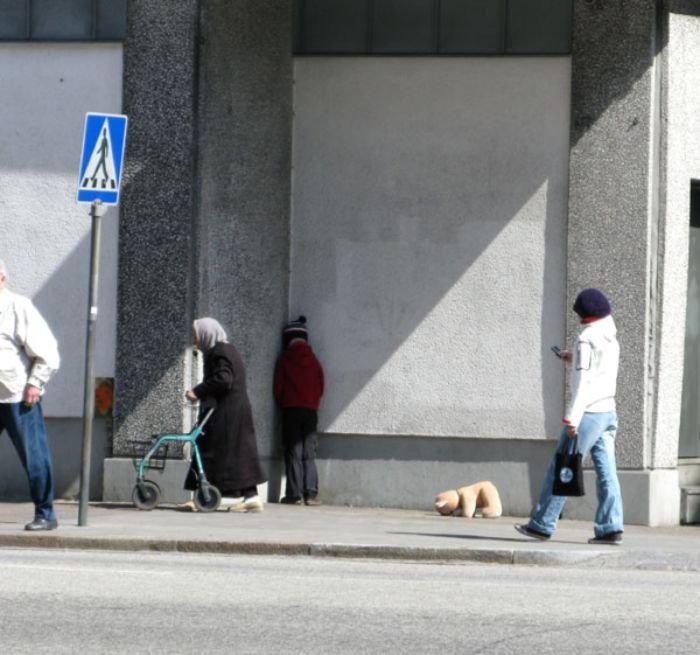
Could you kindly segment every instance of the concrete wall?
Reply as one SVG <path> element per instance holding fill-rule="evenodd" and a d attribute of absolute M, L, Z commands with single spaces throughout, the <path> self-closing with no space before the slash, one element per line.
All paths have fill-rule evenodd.
<path fill-rule="evenodd" d="M 114 44 L 96 45 L 0 44 L 0 84 L 3 100 L 0 104 L 0 122 L 5 126 L 0 134 L 0 255 L 9 267 L 11 289 L 31 297 L 51 326 L 58 340 L 63 358 L 61 368 L 48 388 L 43 409 L 48 416 L 82 417 L 85 337 L 90 263 L 91 222 L 88 206 L 76 202 L 79 163 L 86 112 L 121 113 L 122 47 Z M 96 328 L 95 374 L 99 376 L 114 376 L 116 320 L 116 284 L 118 213 L 111 207 L 103 217 L 100 259 L 99 318 Z"/>
<path fill-rule="evenodd" d="M 431 510 L 434 497 L 438 492 L 482 480 L 491 480 L 499 490 L 505 513 L 512 516 L 527 516 L 532 508 L 532 499 L 539 495 L 542 479 L 552 451 L 552 442 L 543 440 L 513 440 L 394 436 L 324 434 L 321 438 L 318 459 L 321 495 L 324 501 L 333 504 L 373 507 L 382 506 Z"/>
<path fill-rule="evenodd" d="M 315 111 L 315 124 L 326 130 L 317 141 L 295 126 L 292 310 L 306 312 L 318 297 L 317 349 L 329 361 L 331 379 L 340 380 L 343 401 L 332 400 L 324 411 L 323 470 L 332 494 L 371 504 L 392 495 L 402 503 L 424 504 L 429 484 L 441 473 L 456 484 L 486 476 L 505 481 L 508 513 L 526 513 L 535 499 L 549 453 L 531 441 L 509 449 L 515 456 L 498 460 L 504 444 L 480 415 L 481 435 L 468 432 L 469 421 L 445 411 L 428 412 L 412 394 L 412 351 L 420 368 L 422 352 L 434 363 L 430 340 L 444 337 L 448 352 L 462 355 L 456 333 L 448 329 L 456 314 L 442 313 L 438 328 L 421 333 L 422 324 L 406 309 L 430 296 L 417 261 L 430 261 L 442 280 L 457 256 L 434 256 L 432 240 L 443 225 L 440 212 L 450 203 L 435 204 L 438 228 L 430 234 L 420 234 L 415 218 L 426 205 L 422 183 L 429 175 L 406 175 L 401 166 L 384 166 L 390 159 L 417 161 L 415 151 L 386 148 L 396 133 L 434 145 L 440 129 L 416 120 L 417 97 L 401 104 L 400 114 L 382 124 L 376 117 L 382 113 L 366 99 L 396 92 L 396 73 L 372 85 L 354 70 L 348 84 L 356 93 L 347 93 L 321 69 L 312 76 L 321 108 L 349 104 L 351 111 Z M 618 396 L 621 425 L 617 449 L 628 523 L 664 524 L 678 522 L 677 442 L 685 275 L 687 215 L 687 170 L 673 201 L 683 213 L 681 229 L 666 211 L 666 182 L 679 173 L 665 166 L 664 15 L 652 0 L 625 0 L 620 3 L 576 2 L 571 81 L 572 115 L 569 178 L 566 289 L 560 308 L 569 342 L 579 329 L 570 308 L 578 291 L 587 285 L 603 288 L 611 297 L 623 347 Z M 443 397 L 469 405 L 473 397 L 489 409 L 489 379 L 481 379 L 476 392 L 441 368 L 447 382 L 426 376 L 430 386 L 442 390 L 426 401 L 441 410 Z M 437 424 L 447 436 L 492 436 L 494 441 L 436 439 L 430 445 L 408 437 L 394 438 L 378 434 L 431 434 Z M 336 303 L 342 289 L 345 298 L 391 297 L 383 316 L 371 304 L 356 302 L 346 314 Z M 514 243 L 492 238 L 499 248 L 476 261 L 491 266 L 514 252 Z M 479 332 L 479 346 L 489 355 L 502 329 L 495 320 L 486 332 Z M 415 78 L 440 115 L 441 101 L 431 81 L 418 73 Z M 569 503 L 565 515 L 582 518 L 591 514 L 591 498 Z M 530 401 L 514 394 L 512 377 L 503 382 L 507 401 L 519 408 Z M 317 165 L 295 155 L 308 140 L 317 148 Z M 490 187 L 481 183 L 454 198 L 471 210 L 475 191 Z M 414 319 L 390 345 L 376 335 L 400 328 L 407 317 Z M 447 236 L 466 253 L 473 244 L 453 230 Z M 305 195 L 315 196 L 320 207 L 307 230 L 309 207 Z M 320 249 L 336 267 L 309 266 Z M 504 436 L 534 437 L 532 415 L 526 413 L 525 431 Z M 675 101 L 669 93 L 671 119 L 675 103 L 690 112 L 693 97 Z M 410 251 L 408 266 L 397 265 L 411 240 L 421 246 Z M 395 203 L 394 217 L 370 212 L 374 206 L 390 207 Z M 354 125 L 381 125 L 365 139 Z M 352 435 L 353 448 L 347 451 L 342 447 L 343 432 Z M 426 148 L 433 166 L 441 147 Z M 515 420 L 505 411 L 497 416 L 509 427 Z M 350 359 L 348 341 L 355 353 L 366 351 L 368 356 Z M 360 166 L 356 150 L 372 153 Z M 688 25 L 679 50 L 690 46 Z M 375 186 L 389 190 L 375 203 Z M 532 324 L 524 322 L 526 338 L 535 334 Z M 546 386 L 527 389 L 536 399 Z M 540 365 L 538 380 L 547 378 L 546 369 Z M 391 252 L 385 245 L 392 240 L 399 245 Z M 329 229 L 334 240 L 321 241 Z M 297 78 L 297 99 L 304 87 Z M 516 268 L 518 280 L 528 273 Z M 679 127 L 676 138 L 688 138 Z M 341 361 L 353 361 L 344 372 Z M 498 123 L 499 112 L 487 118 Z M 450 455 L 433 457 L 432 450 Z"/>
<path fill-rule="evenodd" d="M 287 0 L 231 1 L 130 1 L 126 47 L 124 106 L 130 117 L 130 135 L 127 151 L 128 166 L 121 221 L 118 353 L 114 455 L 127 456 L 133 441 L 156 432 L 189 429 L 191 416 L 184 403 L 184 391 L 192 382 L 187 346 L 191 338 L 191 321 L 198 315 L 213 315 L 222 322 L 247 365 L 249 386 L 262 460 L 272 470 L 277 447 L 271 387 L 281 328 L 287 318 L 289 181 L 291 125 L 291 3 Z M 110 478 L 109 489 L 130 484 L 131 462 L 124 460 L 109 471 L 124 470 Z"/>
<path fill-rule="evenodd" d="M 83 423 L 82 418 L 48 418 L 46 423 L 53 460 L 56 498 L 77 499 L 80 491 L 80 477 L 82 457 L 82 439 Z M 26 476 L 9 438 L 4 435 L 0 440 L 0 499 L 20 500 L 26 502 L 30 500 Z M 103 474 L 104 459 L 109 455 L 110 441 L 110 427 L 104 419 L 94 420 L 91 456 L 90 500 L 100 500 L 102 496 Z"/>
<path fill-rule="evenodd" d="M 564 341 L 565 255 L 569 118 L 570 67 L 568 58 L 296 58 L 290 313 L 308 315 L 312 338 L 327 372 L 327 391 L 321 410 L 321 431 L 336 434 L 411 435 L 542 439 L 558 433 L 563 401 L 563 370 L 548 348 Z"/>
<path fill-rule="evenodd" d="M 132 0 L 125 72 L 125 104 L 138 118 L 122 220 L 117 440 L 120 455 L 137 435 L 185 421 L 181 399 L 190 374 L 185 353 L 191 317 L 206 312 L 221 318 L 247 362 L 262 453 L 270 465 L 276 453 L 275 417 L 268 390 L 280 326 L 287 315 L 308 315 L 313 343 L 327 367 L 328 393 L 322 409 L 319 460 L 322 496 L 330 502 L 427 508 L 434 492 L 486 477 L 498 483 L 508 514 L 527 514 L 537 494 L 563 405 L 564 376 L 548 346 L 570 341 L 576 329 L 570 307 L 581 286 L 601 286 L 611 297 L 623 347 L 619 399 L 621 425 L 618 454 L 628 522 L 655 524 L 678 522 L 677 430 L 679 341 L 687 207 L 681 206 L 689 171 L 668 146 L 684 137 L 678 122 L 692 112 L 693 93 L 674 94 L 663 82 L 691 67 L 692 53 L 665 53 L 663 17 L 654 0 L 576 1 L 572 59 L 298 58 L 295 63 L 293 152 L 289 142 L 290 103 L 289 2 L 168 2 Z M 685 16 L 668 20 L 687 48 L 695 48 L 695 27 Z M 591 477 L 588 498 L 568 504 L 566 515 L 590 519 L 593 490 Z M 292 225 L 286 241 L 289 153 L 292 159 Z M 673 126 L 665 143 L 664 120 Z"/>
<path fill-rule="evenodd" d="M 58 495 L 75 495 L 79 481 L 81 454 L 85 341 L 90 263 L 91 223 L 88 206 L 75 203 L 85 112 L 121 113 L 122 47 L 116 44 L 0 44 L 0 125 L 0 251 L 10 270 L 10 288 L 31 297 L 50 324 L 58 340 L 62 359 L 61 368 L 49 385 L 43 402 L 56 469 L 56 490 Z M 98 299 L 99 313 L 96 328 L 95 375 L 114 377 L 115 363 L 118 212 L 109 208 L 102 221 Z M 0 442 L 0 497 L 27 498 L 26 481 L 8 440 Z M 104 422 L 97 421 L 94 428 L 94 463 L 91 481 L 92 495 L 99 491 L 105 436 Z"/>

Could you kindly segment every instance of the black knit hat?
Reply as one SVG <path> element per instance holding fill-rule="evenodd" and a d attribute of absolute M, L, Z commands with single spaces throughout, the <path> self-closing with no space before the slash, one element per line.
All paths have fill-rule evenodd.
<path fill-rule="evenodd" d="M 294 339 L 300 338 L 308 342 L 308 332 L 306 326 L 306 317 L 302 315 L 297 319 L 288 323 L 283 330 L 282 336 L 283 346 L 285 350 L 289 343 Z"/>
<path fill-rule="evenodd" d="M 573 306 L 573 310 L 582 318 L 592 318 L 590 317 L 601 318 L 611 314 L 611 308 L 608 300 L 602 292 L 594 288 L 589 288 L 581 291 L 578 295 Z"/>

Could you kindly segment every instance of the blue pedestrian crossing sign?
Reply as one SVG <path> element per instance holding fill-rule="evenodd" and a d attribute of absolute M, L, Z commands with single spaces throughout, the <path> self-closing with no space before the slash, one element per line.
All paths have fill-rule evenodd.
<path fill-rule="evenodd" d="M 114 205 L 118 204 L 121 177 L 127 127 L 127 116 L 122 115 L 86 113 L 77 197 L 78 202 L 91 203 L 98 200 L 107 205 Z"/>

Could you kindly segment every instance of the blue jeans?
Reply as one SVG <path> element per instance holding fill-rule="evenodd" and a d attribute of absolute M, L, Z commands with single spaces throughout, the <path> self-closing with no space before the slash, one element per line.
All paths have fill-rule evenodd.
<path fill-rule="evenodd" d="M 53 507 L 53 480 L 52 461 L 40 402 L 30 407 L 20 403 L 0 403 L 0 432 L 7 431 L 28 477 L 31 498 L 35 506 L 35 516 L 50 519 L 56 518 Z"/>
<path fill-rule="evenodd" d="M 584 456 L 590 452 L 597 477 L 596 489 L 598 504 L 594 524 L 594 534 L 599 537 L 610 533 L 623 531 L 623 506 L 615 459 L 615 439 L 617 428 L 617 416 L 615 412 L 585 413 L 578 428 L 578 449 Z M 554 533 L 560 515 L 566 502 L 566 497 L 552 495 L 552 488 L 554 476 L 555 462 L 553 457 L 549 464 L 538 503 L 529 521 L 528 526 L 540 532 L 550 535 Z M 565 426 L 559 440 L 558 449 L 568 440 Z"/>

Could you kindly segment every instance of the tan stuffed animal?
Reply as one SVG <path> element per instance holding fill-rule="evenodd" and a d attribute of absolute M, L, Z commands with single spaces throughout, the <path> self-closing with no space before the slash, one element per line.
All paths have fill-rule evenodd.
<path fill-rule="evenodd" d="M 501 501 L 496 487 L 489 481 L 482 481 L 471 485 L 462 487 L 456 490 L 446 491 L 438 494 L 435 500 L 435 508 L 441 514 L 446 516 L 454 514 L 470 518 L 475 516 L 478 509 L 483 518 L 499 518 L 502 513 Z"/>

